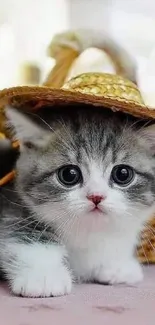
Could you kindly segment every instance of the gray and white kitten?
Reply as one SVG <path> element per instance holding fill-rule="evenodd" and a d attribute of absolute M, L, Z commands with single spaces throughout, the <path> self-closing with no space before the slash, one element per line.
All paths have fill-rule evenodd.
<path fill-rule="evenodd" d="M 16 164 L 17 176 L 14 183 L 8 185 L 1 189 L 0 196 L 1 213 L 0 218 L 0 267 L 8 281 L 12 291 L 18 295 L 33 297 L 42 297 L 64 295 L 71 291 L 73 281 L 85 281 L 114 284 L 121 283 L 132 284 L 143 279 L 141 267 L 135 256 L 135 252 L 140 233 L 146 223 L 153 214 L 155 207 L 155 126 L 143 126 L 128 117 L 105 110 L 75 107 L 63 108 L 56 116 L 53 109 L 49 108 L 48 118 L 44 121 L 40 116 L 36 120 L 13 109 L 7 108 L 7 116 L 15 130 L 16 136 L 21 142 L 21 154 Z"/>

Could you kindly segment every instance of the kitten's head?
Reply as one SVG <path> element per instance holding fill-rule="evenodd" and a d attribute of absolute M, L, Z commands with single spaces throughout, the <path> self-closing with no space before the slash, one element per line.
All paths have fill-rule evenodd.
<path fill-rule="evenodd" d="M 58 233 L 65 238 L 77 236 L 82 233 L 109 232 L 118 231 L 138 233 L 151 215 L 154 209 L 155 189 L 155 126 L 145 126 L 141 127 L 136 123 L 131 122 L 130 118 L 123 118 L 116 114 L 97 110 L 89 111 L 78 108 L 76 112 L 68 113 L 62 111 L 60 116 L 48 118 L 48 123 L 38 118 L 40 125 L 17 111 L 7 108 L 7 115 L 16 132 L 16 136 L 21 142 L 21 154 L 17 164 L 18 175 L 16 182 L 17 188 L 23 201 L 36 214 L 38 218 L 54 225 Z"/>

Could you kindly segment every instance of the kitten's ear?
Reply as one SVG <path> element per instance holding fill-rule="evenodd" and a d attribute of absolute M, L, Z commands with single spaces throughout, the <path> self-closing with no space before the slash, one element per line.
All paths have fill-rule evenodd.
<path fill-rule="evenodd" d="M 44 145 L 47 141 L 47 138 L 49 138 L 49 133 L 45 131 L 34 122 L 29 119 L 24 113 L 20 112 L 16 109 L 7 106 L 6 109 L 7 127 L 11 127 L 13 130 L 14 138 L 20 140 L 22 144 L 28 147 L 37 146 L 39 147 Z"/>
<path fill-rule="evenodd" d="M 142 130 L 140 133 L 141 133 L 142 139 L 144 139 L 146 143 L 146 144 L 148 147 L 149 148 L 155 153 L 155 124 L 154 124 L 147 126 L 143 129 Z"/>

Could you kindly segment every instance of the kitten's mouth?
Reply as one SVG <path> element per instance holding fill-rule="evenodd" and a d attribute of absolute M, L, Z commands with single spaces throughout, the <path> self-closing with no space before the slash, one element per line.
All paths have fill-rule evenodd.
<path fill-rule="evenodd" d="M 97 206 L 96 206 L 89 212 L 92 212 L 95 213 L 93 212 L 98 213 L 103 213 L 103 211 Z"/>

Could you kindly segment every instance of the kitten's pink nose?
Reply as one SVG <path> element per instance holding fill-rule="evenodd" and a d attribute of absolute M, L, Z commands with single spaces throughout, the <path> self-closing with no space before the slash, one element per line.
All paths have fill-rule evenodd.
<path fill-rule="evenodd" d="M 104 200 L 104 197 L 100 195 L 89 195 L 88 194 L 87 199 L 93 202 L 96 206 L 103 200 Z"/>

